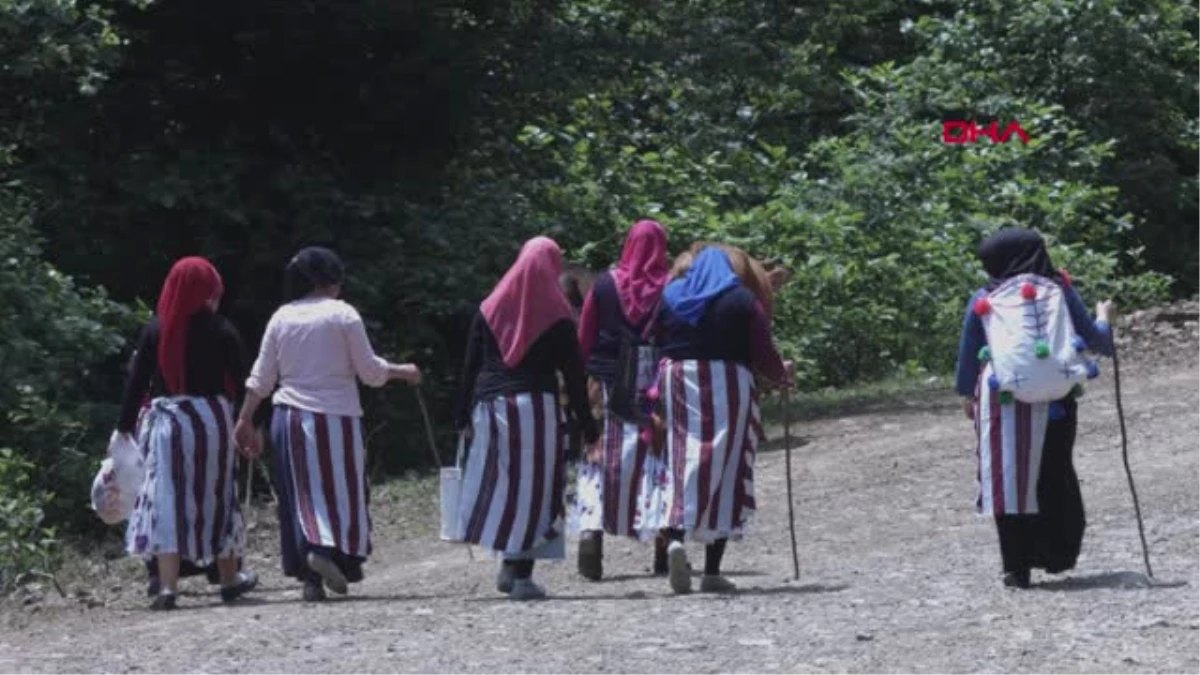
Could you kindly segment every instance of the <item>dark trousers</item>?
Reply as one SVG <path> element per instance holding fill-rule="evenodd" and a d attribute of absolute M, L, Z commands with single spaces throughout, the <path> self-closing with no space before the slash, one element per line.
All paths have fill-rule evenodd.
<path fill-rule="evenodd" d="M 1077 425 L 1077 403 L 1073 400 L 1063 401 L 1067 414 L 1061 419 L 1048 422 L 1037 489 L 1039 513 L 1035 515 L 1001 515 L 995 517 L 1004 571 L 1010 573 L 1039 568 L 1051 573 L 1060 573 L 1074 568 L 1079 555 L 1086 525 L 1086 518 L 1078 478 L 1073 466 L 1073 450 Z"/>

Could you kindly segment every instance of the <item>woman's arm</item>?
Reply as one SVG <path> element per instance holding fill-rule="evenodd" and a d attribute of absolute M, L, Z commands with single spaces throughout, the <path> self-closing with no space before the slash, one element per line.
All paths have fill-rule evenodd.
<path fill-rule="evenodd" d="M 149 390 L 156 367 L 157 355 L 157 341 L 153 322 L 144 327 L 139 337 L 131 370 L 127 379 L 122 399 L 117 429 L 119 433 L 132 434 L 136 426 L 139 413 L 146 395 Z"/>
<path fill-rule="evenodd" d="M 265 329 L 258 355 L 245 382 L 243 404 L 234 429 L 235 443 L 241 454 L 254 458 L 262 452 L 261 440 L 255 429 L 255 415 L 262 401 L 271 395 L 279 382 L 278 323 L 273 316 Z"/>
<path fill-rule="evenodd" d="M 367 335 L 361 316 L 352 307 L 346 322 L 343 326 L 352 363 L 358 377 L 366 386 L 381 387 L 393 380 L 403 380 L 412 384 L 420 383 L 420 371 L 414 364 L 392 364 L 376 354 Z"/>
<path fill-rule="evenodd" d="M 558 357 L 556 365 L 563 376 L 569 399 L 569 408 L 573 418 L 578 422 L 585 441 L 589 445 L 595 443 L 599 437 L 598 425 L 592 413 L 588 394 L 586 376 L 574 327 L 569 321 L 565 321 L 552 330 L 556 331 L 554 339 L 554 350 Z"/>
<path fill-rule="evenodd" d="M 245 384 L 247 403 L 252 393 L 260 401 L 270 395 L 278 384 L 279 374 L 279 351 L 278 340 L 279 324 L 273 316 L 267 325 L 261 343 L 259 353 L 251 369 Z"/>
<path fill-rule="evenodd" d="M 463 430 L 468 426 L 477 378 L 482 362 L 484 330 L 485 324 L 482 313 L 477 311 L 473 319 L 468 332 L 468 338 L 460 384 L 456 395 L 455 412 L 455 430 Z"/>
<path fill-rule="evenodd" d="M 586 297 L 581 311 L 578 335 L 581 357 L 584 363 L 588 361 L 599 328 L 594 299 L 595 285 L 589 291 Z"/>
<path fill-rule="evenodd" d="M 784 384 L 788 382 L 789 376 L 788 368 L 779 353 L 770 333 L 770 319 L 764 306 L 756 300 L 754 306 L 754 311 L 750 323 L 752 368 L 774 383 L 779 384 Z"/>
<path fill-rule="evenodd" d="M 1076 332 L 1086 343 L 1089 349 L 1105 356 L 1113 356 L 1113 336 L 1110 324 L 1111 301 L 1102 302 L 1097 307 L 1097 317 L 1094 321 L 1081 296 L 1074 288 L 1065 288 L 1064 292 L 1069 312 Z"/>
<path fill-rule="evenodd" d="M 975 301 L 983 294 L 978 291 L 967 304 L 960 340 L 959 353 L 956 374 L 956 392 L 962 397 L 973 399 L 979 375 L 979 363 L 978 354 L 981 348 L 986 345 L 986 335 L 984 331 L 982 322 L 974 310 Z"/>

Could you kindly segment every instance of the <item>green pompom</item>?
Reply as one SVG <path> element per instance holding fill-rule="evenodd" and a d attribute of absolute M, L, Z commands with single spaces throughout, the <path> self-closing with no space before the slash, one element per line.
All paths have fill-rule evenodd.
<path fill-rule="evenodd" d="M 1070 393 L 1070 394 L 1074 399 L 1082 398 L 1084 394 L 1084 387 L 1080 384 L 1075 384 Z"/>
<path fill-rule="evenodd" d="M 981 362 L 986 362 L 990 361 L 991 355 L 989 347 L 985 345 L 979 350 L 978 355 L 978 360 Z"/>
<path fill-rule="evenodd" d="M 1036 342 L 1035 351 L 1037 358 L 1042 359 L 1048 358 L 1050 355 L 1050 347 L 1048 343 L 1045 339 L 1040 339 Z"/>
<path fill-rule="evenodd" d="M 1014 394 L 1010 391 L 1002 391 L 1000 393 L 999 400 L 1002 405 L 1008 405 L 1012 404 L 1014 400 Z"/>

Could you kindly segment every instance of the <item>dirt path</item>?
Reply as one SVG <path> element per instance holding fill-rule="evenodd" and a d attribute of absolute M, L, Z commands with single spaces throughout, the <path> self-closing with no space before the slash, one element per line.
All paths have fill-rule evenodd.
<path fill-rule="evenodd" d="M 1023 592 L 1002 588 L 994 526 L 973 514 L 971 429 L 952 399 L 913 401 L 908 407 L 804 424 L 796 430 L 810 442 L 794 451 L 802 579 L 791 583 L 782 451 L 764 452 L 757 471 L 760 510 L 754 533 L 727 553 L 727 567 L 743 591 L 738 597 L 671 596 L 665 581 L 647 576 L 650 548 L 608 541 L 605 583 L 582 582 L 569 563 L 542 566 L 538 574 L 554 597 L 547 602 L 519 605 L 500 598 L 492 588 L 495 567 L 478 552 L 472 563 L 463 548 L 442 544 L 382 513 L 368 579 L 350 598 L 314 607 L 300 603 L 298 590 L 275 573 L 274 547 L 264 526 L 252 562 L 265 578 L 254 602 L 226 609 L 203 584 L 188 584 L 198 595 L 183 598 L 184 610 L 166 615 L 147 613 L 138 584 L 109 589 L 103 606 L 48 601 L 36 612 L 9 606 L 0 617 L 0 671 L 219 672 L 403 671 L 566 672 L 776 672 L 781 671 L 1198 672 L 1198 372 L 1193 348 L 1186 363 L 1151 375 L 1128 366 L 1126 412 L 1134 464 L 1157 578 L 1187 582 L 1174 588 L 1139 588 L 1141 561 L 1133 512 L 1121 462 L 1110 380 L 1093 384 L 1082 407 L 1076 455 L 1090 521 L 1079 567 L 1066 577 L 1036 577 L 1041 587 Z"/>

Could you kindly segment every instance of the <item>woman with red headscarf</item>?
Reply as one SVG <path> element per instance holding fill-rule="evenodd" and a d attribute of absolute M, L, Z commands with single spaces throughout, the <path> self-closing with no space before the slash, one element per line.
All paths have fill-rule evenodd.
<path fill-rule="evenodd" d="M 204 258 L 190 257 L 179 260 L 170 270 L 157 305 L 157 316 L 143 329 L 123 401 L 117 432 L 132 435 L 136 427 L 146 461 L 145 478 L 126 532 L 128 552 L 156 562 L 161 585 L 150 608 L 174 609 L 181 559 L 202 566 L 215 560 L 220 574 L 222 601 L 232 602 L 257 584 L 254 573 L 238 573 L 238 557 L 244 542 L 244 527 L 236 496 L 236 458 L 233 437 L 233 403 L 242 393 L 241 385 L 246 369 L 240 336 L 232 324 L 216 313 L 224 286 L 216 269 Z M 138 417 L 147 392 L 153 399 L 139 426 Z"/>
<path fill-rule="evenodd" d="M 581 532 L 578 565 L 581 575 L 593 581 L 602 577 L 603 534 L 640 537 L 643 505 L 640 495 L 644 479 L 653 477 L 657 460 L 648 450 L 648 444 L 642 433 L 646 425 L 630 414 L 611 409 L 622 345 L 642 345 L 670 271 L 665 227 L 652 220 L 641 220 L 629 231 L 618 265 L 598 277 L 585 300 L 581 315 L 578 337 L 590 382 L 589 387 L 602 410 L 601 442 L 584 458 L 579 467 L 575 514 L 576 526 Z M 666 574 L 665 544 L 656 548 L 655 572 Z"/>
<path fill-rule="evenodd" d="M 481 305 L 471 326 L 456 414 L 456 428 L 462 432 L 466 451 L 455 539 L 486 547 L 504 558 L 496 588 L 516 601 L 543 598 L 546 591 L 531 580 L 535 559 L 564 559 L 565 423 L 558 404 L 558 373 L 562 373 L 569 396 L 568 412 L 580 423 L 586 443 L 593 444 L 599 435 L 588 405 L 584 371 L 571 309 L 558 284 L 563 255 L 556 242 L 540 236 L 525 243 L 516 262 Z"/>

